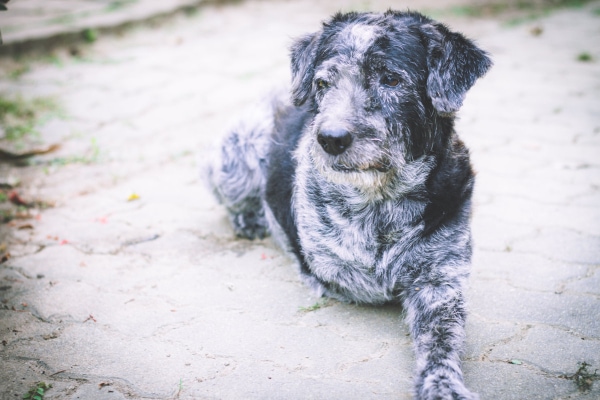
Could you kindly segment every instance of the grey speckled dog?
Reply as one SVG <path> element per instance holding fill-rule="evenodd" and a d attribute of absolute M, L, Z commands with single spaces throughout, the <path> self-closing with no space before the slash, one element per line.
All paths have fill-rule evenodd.
<path fill-rule="evenodd" d="M 297 257 L 304 280 L 321 294 L 350 302 L 376 304 L 402 302 L 415 344 L 417 367 L 414 392 L 417 399 L 473 399 L 479 397 L 464 386 L 459 356 L 464 342 L 465 306 L 463 297 L 471 258 L 470 212 L 473 177 L 468 152 L 454 131 L 454 117 L 468 89 L 492 66 L 486 54 L 465 37 L 417 13 L 388 11 L 384 14 L 360 13 L 337 14 L 322 26 L 322 30 L 298 39 L 291 48 L 292 89 L 291 101 L 275 96 L 234 129 L 224 141 L 219 161 L 210 168 L 209 178 L 216 196 L 227 208 L 237 235 L 251 239 L 272 233 Z"/>

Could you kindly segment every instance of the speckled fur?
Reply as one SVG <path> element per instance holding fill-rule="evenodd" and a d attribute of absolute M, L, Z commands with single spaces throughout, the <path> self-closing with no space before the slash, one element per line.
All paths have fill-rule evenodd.
<path fill-rule="evenodd" d="M 351 302 L 375 304 L 402 302 L 414 341 L 417 363 L 414 392 L 417 399 L 474 399 L 478 397 L 464 386 L 459 356 L 464 342 L 465 306 L 463 297 L 472 253 L 470 228 L 471 196 L 474 179 L 468 152 L 454 131 L 454 117 L 468 89 L 492 66 L 486 54 L 466 38 L 417 13 L 388 11 L 384 14 L 358 13 L 337 14 L 317 32 L 298 39 L 291 48 L 292 86 L 290 100 L 274 96 L 224 140 L 219 161 L 208 172 L 215 193 L 229 211 L 237 235 L 248 238 L 262 237 L 271 231 L 297 258 L 302 278 L 320 294 Z M 336 153 L 318 140 L 322 132 L 347 132 L 352 142 Z"/>

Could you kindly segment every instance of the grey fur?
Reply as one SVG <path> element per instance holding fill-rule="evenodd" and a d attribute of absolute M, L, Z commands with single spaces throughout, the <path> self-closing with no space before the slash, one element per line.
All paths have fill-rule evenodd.
<path fill-rule="evenodd" d="M 283 246 L 297 257 L 301 276 L 317 293 L 346 301 L 371 304 L 402 303 L 414 339 L 417 362 L 414 392 L 418 399 L 475 399 L 479 397 L 464 387 L 460 361 L 466 313 L 464 299 L 471 256 L 470 201 L 474 179 L 466 149 L 453 130 L 453 120 L 467 90 L 492 65 L 487 55 L 466 38 L 419 14 L 391 12 L 383 14 L 336 14 L 320 31 L 297 40 L 292 47 L 292 77 L 291 100 L 274 97 L 225 138 L 220 155 L 209 171 L 209 180 L 218 199 L 228 208 L 236 235 L 252 239 L 272 232 Z"/>

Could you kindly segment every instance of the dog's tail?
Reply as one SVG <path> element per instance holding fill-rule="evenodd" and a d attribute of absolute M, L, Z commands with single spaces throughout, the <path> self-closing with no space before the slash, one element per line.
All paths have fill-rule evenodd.
<path fill-rule="evenodd" d="M 273 107 L 268 103 L 260 105 L 233 127 L 223 140 L 220 148 L 213 152 L 213 156 L 204 169 L 205 178 L 217 200 L 227 208 L 232 224 L 237 236 L 252 239 L 257 238 L 263 238 L 269 234 L 269 228 L 265 217 L 264 202 L 268 157 L 273 129 Z"/>

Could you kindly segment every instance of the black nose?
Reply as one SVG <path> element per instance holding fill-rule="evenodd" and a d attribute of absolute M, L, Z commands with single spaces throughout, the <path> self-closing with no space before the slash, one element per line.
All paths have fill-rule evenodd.
<path fill-rule="evenodd" d="M 349 148 L 353 140 L 351 135 L 348 131 L 344 130 L 323 130 L 319 132 L 317 137 L 317 141 L 326 152 L 332 155 L 338 155 L 344 152 L 348 148 Z"/>

